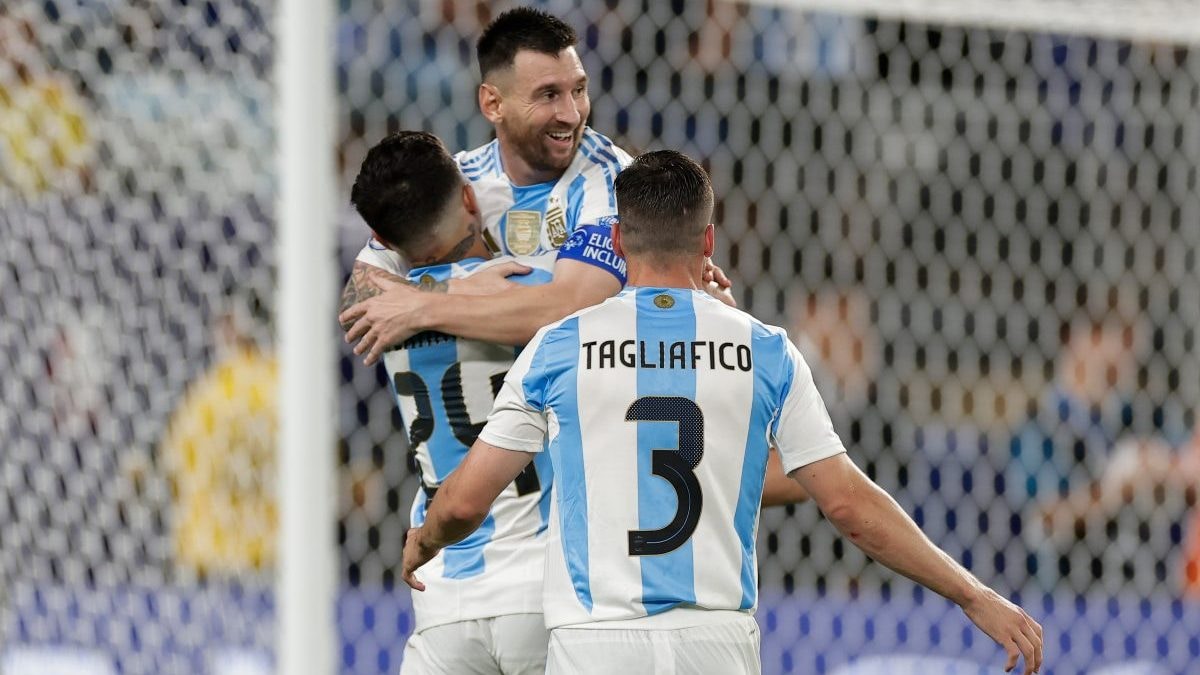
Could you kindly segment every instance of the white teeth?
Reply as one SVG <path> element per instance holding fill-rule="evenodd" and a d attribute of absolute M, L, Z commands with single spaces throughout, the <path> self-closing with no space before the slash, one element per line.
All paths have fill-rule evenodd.
<path fill-rule="evenodd" d="M 548 135 L 557 140 L 568 140 L 571 138 L 571 134 L 569 132 L 563 133 L 556 133 L 551 132 Z"/>

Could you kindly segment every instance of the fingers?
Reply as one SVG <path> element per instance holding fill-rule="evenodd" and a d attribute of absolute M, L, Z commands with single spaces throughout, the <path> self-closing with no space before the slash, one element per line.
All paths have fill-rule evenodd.
<path fill-rule="evenodd" d="M 736 301 L 733 297 L 729 289 L 721 287 L 716 281 L 708 281 L 705 286 L 705 290 L 710 295 L 731 307 L 737 307 Z"/>
<path fill-rule="evenodd" d="M 345 338 L 347 343 L 353 343 L 363 338 L 372 327 L 371 321 L 360 319 L 347 331 Z"/>
<path fill-rule="evenodd" d="M 731 280 L 727 276 L 719 266 L 713 265 L 713 279 L 723 288 L 731 288 L 732 284 Z"/>
<path fill-rule="evenodd" d="M 721 268 L 712 262 L 711 258 L 705 258 L 704 281 L 714 281 L 724 289 L 730 288 L 733 285 L 731 281 Z"/>
<path fill-rule="evenodd" d="M 380 339 L 375 339 L 371 347 L 369 352 L 364 360 L 364 364 L 367 366 L 372 366 L 381 358 L 386 348 L 384 341 Z"/>
<path fill-rule="evenodd" d="M 413 589 L 419 591 L 425 591 L 425 585 L 415 577 L 415 570 L 425 563 L 419 554 L 420 546 L 420 528 L 411 528 L 405 537 L 405 544 L 402 559 L 402 580 Z"/>
<path fill-rule="evenodd" d="M 510 261 L 495 266 L 495 270 L 502 276 L 525 275 L 532 271 L 531 267 L 516 262 Z"/>
<path fill-rule="evenodd" d="M 423 592 L 426 588 L 424 584 L 415 577 L 415 570 L 410 570 L 406 568 L 402 575 L 402 580 L 414 590 Z"/>
<path fill-rule="evenodd" d="M 397 330 L 396 326 L 390 324 L 385 320 L 378 320 L 372 317 L 364 316 L 346 333 L 346 340 L 350 343 L 355 343 L 352 349 L 354 356 L 364 356 L 364 365 L 370 366 L 375 364 L 391 346 L 398 344 L 412 332 L 407 333 Z"/>
<path fill-rule="evenodd" d="M 1005 672 L 1012 672 L 1018 661 L 1020 652 L 1014 640 L 1005 645 L 1005 649 L 1007 653 L 1007 658 L 1005 666 Z"/>
<path fill-rule="evenodd" d="M 1024 634 L 1034 647 L 1034 657 L 1032 661 L 1032 667 L 1029 666 L 1031 662 L 1027 656 L 1026 663 L 1026 669 L 1031 672 L 1036 673 L 1040 671 L 1043 659 L 1043 654 L 1044 644 L 1041 626 L 1026 615 L 1024 615 L 1025 623 L 1023 629 Z"/>
<path fill-rule="evenodd" d="M 985 589 L 985 594 L 964 606 L 964 610 L 973 623 L 996 641 L 1007 653 L 1005 672 L 1012 672 L 1023 656 L 1024 662 L 1022 673 L 1037 673 L 1041 670 L 1043 654 L 1043 636 L 1042 627 L 1017 606 L 1009 602 L 990 589 Z"/>
<path fill-rule="evenodd" d="M 1027 636 L 1022 633 L 1014 637 L 1015 642 L 1024 660 L 1024 665 L 1022 673 L 1029 673 L 1036 672 L 1040 662 L 1039 650 L 1034 646 L 1034 642 L 1030 640 Z"/>
<path fill-rule="evenodd" d="M 343 325 L 349 324 L 353 324 L 367 312 L 363 302 L 359 302 L 339 314 L 338 319 L 339 323 Z"/>
<path fill-rule="evenodd" d="M 364 356 L 364 366 L 370 366 L 378 361 L 385 349 L 385 345 L 380 338 L 380 328 L 375 326 L 365 333 L 357 344 L 353 347 L 353 353 L 357 356 Z"/>
<path fill-rule="evenodd" d="M 377 339 L 378 327 L 369 327 L 363 334 L 353 350 L 355 355 L 362 355 L 373 346 Z"/>
<path fill-rule="evenodd" d="M 391 343 L 383 337 L 383 330 L 381 326 L 375 325 L 365 332 L 353 349 L 353 353 L 357 356 L 364 356 L 364 365 L 371 366 L 378 362 Z"/>

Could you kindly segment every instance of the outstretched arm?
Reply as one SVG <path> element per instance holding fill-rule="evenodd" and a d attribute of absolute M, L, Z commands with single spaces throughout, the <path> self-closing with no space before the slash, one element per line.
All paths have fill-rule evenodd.
<path fill-rule="evenodd" d="M 386 349 L 423 330 L 435 330 L 467 338 L 512 345 L 524 345 L 542 327 L 585 307 L 596 304 L 620 291 L 620 282 L 609 272 L 589 264 L 571 260 L 560 260 L 555 264 L 553 281 L 540 286 L 519 286 L 491 295 L 433 295 L 413 292 L 408 288 L 397 287 L 350 308 L 339 316 L 343 325 L 353 324 L 345 336 L 348 342 L 358 341 L 354 353 L 365 356 L 364 362 L 369 365 L 378 360 Z"/>
<path fill-rule="evenodd" d="M 803 486 L 837 529 L 872 558 L 958 604 L 975 624 L 1005 649 L 1008 655 L 1006 670 L 1013 670 L 1020 655 L 1025 659 L 1025 672 L 1038 672 L 1042 661 L 1042 628 L 1022 610 L 983 584 L 948 555 L 933 544 L 890 496 L 870 480 L 845 454 L 841 453 L 796 469 L 790 475 Z"/>
<path fill-rule="evenodd" d="M 807 501 L 809 497 L 806 491 L 798 482 L 791 479 L 784 473 L 778 451 L 773 447 L 768 454 L 768 459 L 761 503 L 762 507 L 780 506 Z"/>
<path fill-rule="evenodd" d="M 425 586 L 415 578 L 414 571 L 435 556 L 441 549 L 464 539 L 482 523 L 496 498 L 517 477 L 533 458 L 533 454 L 499 448 L 478 439 L 460 466 L 443 482 L 432 502 L 423 526 L 409 530 L 403 554 L 403 580 L 415 589 L 423 592 Z"/>

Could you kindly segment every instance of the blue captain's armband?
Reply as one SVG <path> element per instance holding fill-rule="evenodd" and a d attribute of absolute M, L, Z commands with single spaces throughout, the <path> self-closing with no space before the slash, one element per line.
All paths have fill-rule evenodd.
<path fill-rule="evenodd" d="M 558 259 L 576 260 L 599 267 L 613 274 L 623 287 L 626 281 L 627 273 L 626 261 L 614 253 L 611 232 L 611 221 L 601 218 L 601 224 L 589 224 L 577 228 L 559 248 Z"/>

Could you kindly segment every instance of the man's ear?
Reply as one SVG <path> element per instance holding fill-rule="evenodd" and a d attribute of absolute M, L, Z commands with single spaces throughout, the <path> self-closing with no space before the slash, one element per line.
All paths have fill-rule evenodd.
<path fill-rule="evenodd" d="M 490 123 L 495 124 L 499 123 L 502 117 L 501 106 L 503 98 L 499 89 L 494 85 L 485 82 L 480 84 L 478 91 L 478 102 L 480 110 L 483 115 Z"/>
<path fill-rule="evenodd" d="M 611 236 L 614 253 L 622 258 L 626 258 L 621 241 L 621 233 L 619 220 L 611 225 Z"/>
<path fill-rule="evenodd" d="M 706 226 L 704 237 L 704 256 L 707 258 L 712 256 L 715 250 L 715 225 L 711 223 Z"/>
<path fill-rule="evenodd" d="M 469 214 L 476 215 L 479 213 L 478 201 L 472 185 L 468 182 L 464 182 L 462 188 L 462 202 L 465 209 Z"/>

